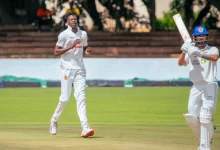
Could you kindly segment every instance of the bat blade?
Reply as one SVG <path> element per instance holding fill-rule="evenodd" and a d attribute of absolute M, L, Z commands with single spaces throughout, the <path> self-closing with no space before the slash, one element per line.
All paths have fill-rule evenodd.
<path fill-rule="evenodd" d="M 182 18 L 179 13 L 173 16 L 173 18 L 175 23 L 177 27 L 184 42 L 191 42 L 192 40 L 184 23 L 182 19 Z"/>

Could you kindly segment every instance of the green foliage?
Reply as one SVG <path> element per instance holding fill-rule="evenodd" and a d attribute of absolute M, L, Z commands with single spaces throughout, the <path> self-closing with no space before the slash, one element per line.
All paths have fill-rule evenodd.
<path fill-rule="evenodd" d="M 209 29 L 218 29 L 218 27 L 216 25 L 218 21 L 219 11 L 216 7 L 215 9 L 210 9 L 209 13 L 209 17 L 205 20 L 204 25 Z"/>
<path fill-rule="evenodd" d="M 180 13 L 182 17 L 183 15 L 183 8 L 184 0 L 173 0 L 173 1 L 170 5 L 170 11 L 164 13 L 164 14 L 163 18 L 160 18 L 156 19 L 155 23 L 156 25 L 156 30 L 175 30 L 176 28 L 176 26 L 172 16 L 178 13 Z"/>
<path fill-rule="evenodd" d="M 156 30 L 172 30 L 176 29 L 176 26 L 172 16 L 175 14 L 172 12 L 166 12 L 168 13 L 164 13 L 164 17 L 160 19 L 156 19 L 155 23 L 156 25 Z"/>
<path fill-rule="evenodd" d="M 173 0 L 173 1 L 170 5 L 170 10 L 175 13 L 183 13 L 183 9 L 184 3 L 185 0 Z"/>
<path fill-rule="evenodd" d="M 205 22 L 204 21 L 204 26 L 205 26 L 209 29 L 217 29 L 216 24 L 218 20 L 217 18 L 213 16 L 209 16 Z"/>

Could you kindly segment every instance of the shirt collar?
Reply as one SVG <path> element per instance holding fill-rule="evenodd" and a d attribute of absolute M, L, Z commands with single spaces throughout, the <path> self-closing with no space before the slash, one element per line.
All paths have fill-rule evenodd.
<path fill-rule="evenodd" d="M 209 46 L 207 44 L 204 48 L 204 49 L 208 49 Z"/>
<path fill-rule="evenodd" d="M 68 25 L 67 29 L 71 31 L 72 31 L 72 28 Z M 77 25 L 77 33 L 80 29 Z"/>
<path fill-rule="evenodd" d="M 206 45 L 203 49 L 200 50 L 204 51 L 209 49 L 207 48 L 210 46 Z"/>
<path fill-rule="evenodd" d="M 67 29 L 72 31 L 72 29 L 68 24 L 68 28 Z"/>

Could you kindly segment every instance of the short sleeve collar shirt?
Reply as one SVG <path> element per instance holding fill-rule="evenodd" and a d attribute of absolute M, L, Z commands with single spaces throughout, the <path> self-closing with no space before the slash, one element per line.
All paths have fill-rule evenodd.
<path fill-rule="evenodd" d="M 73 32 L 71 27 L 69 25 L 68 28 L 59 34 L 57 43 L 55 44 L 58 46 L 63 47 L 61 48 L 66 48 L 72 45 L 75 40 L 80 39 L 81 41 L 81 43 L 76 45 L 73 49 L 71 49 L 65 53 L 61 55 L 61 67 L 67 69 L 85 69 L 83 59 L 83 47 L 88 45 L 87 40 L 87 34 L 85 31 L 81 30 L 78 27 L 78 31 L 75 33 Z"/>

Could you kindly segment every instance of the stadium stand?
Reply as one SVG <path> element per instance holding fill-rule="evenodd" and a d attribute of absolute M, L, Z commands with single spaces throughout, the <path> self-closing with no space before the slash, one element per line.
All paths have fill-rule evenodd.
<path fill-rule="evenodd" d="M 158 32 L 140 33 L 135 33 L 121 32 L 117 33 L 105 32 L 89 32 L 88 35 L 89 40 L 89 44 L 93 49 L 93 53 L 85 57 L 102 58 L 110 57 L 117 58 L 165 58 L 176 57 L 180 52 L 180 47 L 183 42 L 180 36 L 178 31 L 156 31 Z M 53 52 L 55 44 L 57 39 L 58 31 L 54 32 L 36 32 L 35 26 L 28 25 L 22 26 L 0 26 L 0 58 L 54 58 Z M 220 49 L 220 32 L 214 31 L 209 31 L 212 32 L 210 39 L 210 44 L 216 45 Z"/>
<path fill-rule="evenodd" d="M 140 33 L 135 33 L 121 32 L 117 33 L 105 32 L 88 32 L 89 43 L 93 50 L 93 54 L 85 57 L 98 58 L 168 58 L 177 57 L 180 52 L 180 47 L 183 42 L 180 35 L 178 31 L 156 31 L 158 32 Z M 18 25 L 19 26 L 0 26 L 0 58 L 55 58 L 53 52 L 59 31 L 49 32 L 36 32 L 35 26 L 29 25 L 22 26 Z M 147 86 L 191 86 L 191 82 L 187 79 L 170 80 L 162 81 L 152 81 L 144 79 L 138 78 L 137 79 L 123 80 L 116 80 L 112 81 L 106 80 L 88 80 L 87 83 L 88 86 L 116 86 L 120 87 Z M 27 78 L 19 78 L 11 76 L 4 76 L 0 78 L 0 88 L 11 87 L 60 87 L 60 81 L 49 81 L 37 79 Z M 208 31 L 211 32 L 210 43 L 220 48 L 220 33 L 217 31 Z"/>

